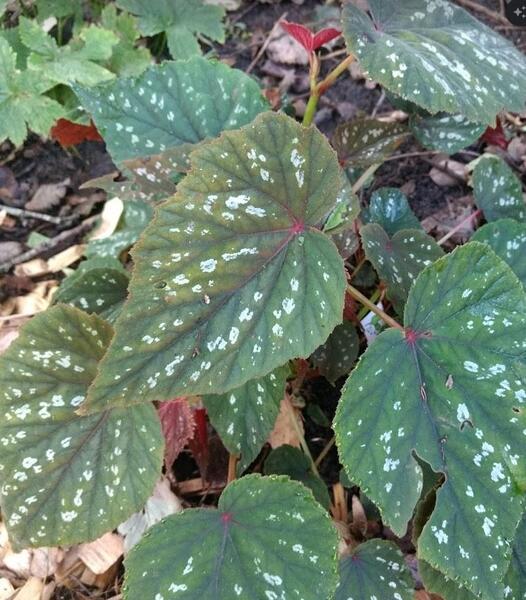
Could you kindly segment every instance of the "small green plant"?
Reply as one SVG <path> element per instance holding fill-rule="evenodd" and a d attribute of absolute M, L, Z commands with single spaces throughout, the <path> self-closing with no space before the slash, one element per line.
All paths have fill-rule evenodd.
<path fill-rule="evenodd" d="M 303 452 L 283 446 L 268 457 L 263 474 L 246 474 L 274 425 L 288 380 L 298 377 L 305 357 L 332 381 L 348 374 L 332 426 L 347 486 L 360 488 L 396 536 L 404 536 L 410 525 L 423 585 L 448 600 L 523 598 L 526 591 L 524 564 L 526 467 L 526 294 L 524 201 L 520 182 L 501 159 L 487 154 L 472 165 L 475 200 L 488 221 L 469 242 L 449 253 L 423 230 L 400 190 L 379 189 L 361 215 L 356 193 L 408 135 L 415 135 L 424 145 L 452 153 L 475 141 L 502 109 L 523 111 L 526 94 L 526 62 L 523 54 L 460 8 L 443 0 L 400 0 L 395 9 L 388 0 L 369 0 L 369 13 L 348 4 L 343 10 L 343 31 L 350 55 L 321 81 L 316 41 L 334 39 L 337 30 L 315 35 L 291 23 L 286 27 L 310 52 L 311 93 L 303 123 L 270 111 L 255 81 L 239 71 L 200 57 L 153 66 L 134 79 L 119 78 L 97 88 L 77 80 L 72 88 L 129 180 L 104 183 L 143 217 L 141 227 L 122 226 L 115 244 L 90 242 L 91 258 L 61 286 L 56 305 L 33 319 L 0 360 L 0 424 L 2 505 L 11 538 L 16 547 L 64 545 L 93 539 L 117 526 L 145 504 L 162 470 L 163 438 L 154 403 L 199 395 L 214 427 L 238 465 L 237 476 L 221 494 L 217 508 L 188 509 L 155 525 L 126 558 L 125 599 L 283 599 L 413 598 L 414 585 L 395 543 L 372 538 L 337 556 L 338 536 L 327 511 L 327 490 L 304 442 Z M 354 60 L 412 113 L 408 127 L 365 120 L 339 125 L 333 147 L 312 124 L 319 99 Z M 195 51 L 194 32 L 218 39 L 219 31 L 198 19 L 178 33 L 171 24 L 183 2 L 156 13 L 142 2 L 117 2 L 139 16 L 143 34 L 165 32 L 175 56 Z M 372 311 L 384 329 L 359 357 L 361 342 L 345 299 L 364 305 L 352 315 L 356 324 Z M 133 269 L 130 280 L 117 257 L 132 244 Z M 378 273 L 373 285 L 359 286 L 367 259 Z M 360 176 L 351 182 L 342 166 L 360 168 Z M 42 52 L 34 48 L 28 65 L 40 63 Z M 178 40 L 192 38 L 182 49 Z"/>

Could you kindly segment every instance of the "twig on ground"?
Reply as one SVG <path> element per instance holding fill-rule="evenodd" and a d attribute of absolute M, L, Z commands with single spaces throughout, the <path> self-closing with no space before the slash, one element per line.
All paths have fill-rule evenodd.
<path fill-rule="evenodd" d="M 438 241 L 438 245 L 442 245 L 452 237 L 459 231 L 468 223 L 472 220 L 482 215 L 482 211 L 479 209 L 474 212 L 470 214 L 449 231 L 449 232 Z"/>
<path fill-rule="evenodd" d="M 289 13 L 285 12 L 275 24 L 264 42 L 254 58 L 248 67 L 245 72 L 248 74 L 252 71 L 263 54 L 268 46 L 275 32 L 281 24 L 282 20 L 284 20 Z"/>
<path fill-rule="evenodd" d="M 2 204 L 0 204 L 0 211 L 4 211 L 9 215 L 17 217 L 26 218 L 36 219 L 59 225 L 63 223 L 68 220 L 73 220 L 74 217 L 65 217 L 67 218 L 52 216 L 42 213 L 13 207 Z"/>

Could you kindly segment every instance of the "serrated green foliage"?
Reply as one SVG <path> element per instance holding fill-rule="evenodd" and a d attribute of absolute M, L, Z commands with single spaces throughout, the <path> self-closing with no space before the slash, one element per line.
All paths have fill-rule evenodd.
<path fill-rule="evenodd" d="M 69 85 L 76 82 L 88 86 L 92 86 L 113 79 L 115 75 L 100 64 L 110 59 L 114 46 L 119 42 L 119 38 L 112 32 L 93 25 L 82 29 L 78 35 L 65 46 L 59 46 L 53 37 L 47 34 L 35 21 L 21 17 L 19 24 L 19 33 L 22 41 L 31 51 L 28 60 L 29 69 L 43 74 L 57 84 L 64 84 Z"/>
<path fill-rule="evenodd" d="M 512 552 L 510 565 L 504 580 L 505 588 L 504 594 L 506 598 L 510 598 L 520 600 L 526 598 L 526 514 L 524 514 L 516 531 L 514 541 L 512 545 Z"/>
<path fill-rule="evenodd" d="M 307 129 L 285 115 L 264 113 L 249 125 L 235 132 L 228 132 L 192 153 L 192 170 L 179 185 L 177 194 L 161 206 L 133 252 L 135 263 L 128 300 L 116 324 L 116 335 L 89 396 L 89 410 L 100 410 L 109 405 L 116 406 L 135 401 L 164 400 L 180 395 L 227 392 L 254 378 L 261 377 L 293 358 L 309 356 L 341 321 L 345 286 L 343 263 L 331 241 L 317 228 L 334 206 L 339 189 L 339 165 L 325 138 L 314 128 Z M 114 372 L 124 373 L 121 381 L 114 382 Z"/>
<path fill-rule="evenodd" d="M 420 143 L 425 147 L 429 149 L 447 153 L 451 155 L 467 147 L 473 143 L 483 134 L 486 129 L 486 125 L 469 121 L 462 115 L 439 114 L 422 116 L 418 115 L 412 115 L 410 119 L 410 129 Z"/>
<path fill-rule="evenodd" d="M 142 74 L 152 62 L 152 58 L 149 50 L 145 47 L 137 47 L 136 43 L 140 36 L 136 19 L 131 15 L 123 12 L 117 15 L 117 8 L 112 4 L 110 4 L 102 10 L 101 17 L 101 24 L 103 28 L 112 32 L 119 38 L 118 43 L 113 47 L 111 56 L 105 65 L 110 71 L 122 77 L 136 77 Z"/>
<path fill-rule="evenodd" d="M 381 226 L 375 223 L 371 223 L 362 227 L 360 231 L 363 246 L 367 259 L 372 263 L 380 278 L 387 285 L 389 297 L 399 312 L 402 309 L 410 289 L 421 271 L 444 254 L 434 239 L 421 230 L 415 229 L 402 229 L 390 237 Z"/>
<path fill-rule="evenodd" d="M 280 404 L 284 397 L 286 380 L 289 372 L 287 367 L 280 367 L 265 377 L 247 382 L 243 386 L 223 395 L 209 395 L 203 397 L 203 402 L 207 410 L 210 421 L 218 433 L 224 445 L 230 453 L 240 455 L 238 469 L 241 473 L 254 461 L 267 439 L 273 428 L 280 409 Z"/>
<path fill-rule="evenodd" d="M 129 275 L 118 260 L 108 258 L 92 258 L 82 263 L 75 272 L 62 282 L 53 299 L 54 303 L 62 303 L 77 307 L 88 313 L 96 313 L 111 323 L 114 322 L 120 311 L 126 297 Z"/>
<path fill-rule="evenodd" d="M 411 209 L 405 195 L 398 188 L 381 188 L 373 193 L 370 200 L 369 207 L 363 211 L 363 218 L 366 223 L 376 223 L 382 227 L 388 235 L 392 236 L 397 232 L 404 229 L 421 229 L 421 224 Z"/>
<path fill-rule="evenodd" d="M 524 109 L 526 93 L 526 62 L 522 53 L 509 42 L 478 21 L 463 9 L 447 1 L 399 0 L 394 11 L 391 0 L 368 0 L 372 18 L 351 3 L 346 5 L 343 11 L 343 31 L 349 50 L 356 55 L 362 67 L 369 77 L 403 98 L 411 101 L 433 113 L 441 112 L 458 113 L 473 121 L 493 124 L 496 114 L 503 108 L 520 112 Z"/>
<path fill-rule="evenodd" d="M 435 569 L 427 562 L 420 560 L 418 563 L 419 572 L 426 590 L 430 593 L 438 593 L 443 600 L 476 600 L 478 597 L 464 587 L 461 586 L 454 581 L 445 577 L 439 570 Z"/>
<path fill-rule="evenodd" d="M 121 253 L 132 246 L 136 242 L 146 226 L 151 222 L 153 214 L 153 209 L 151 205 L 143 200 L 128 200 L 124 202 L 124 210 L 117 228 L 115 232 L 109 237 L 89 241 L 85 254 L 88 257 L 111 257 L 118 258 Z"/>
<path fill-rule="evenodd" d="M 311 492 L 302 485 L 285 477 L 264 477 L 250 475 L 232 483 L 225 489 L 219 501 L 218 509 L 191 509 L 170 517 L 153 527 L 125 559 L 126 573 L 124 592 L 127 600 L 154 598 L 189 600 L 231 600 L 235 598 L 279 598 L 292 593 L 305 600 L 330 600 L 336 586 L 336 532 L 326 512 L 315 502 Z"/>
<path fill-rule="evenodd" d="M 525 414 L 526 294 L 510 268 L 485 245 L 474 242 L 456 250 L 423 271 L 409 294 L 404 317 L 405 332 L 392 329 L 380 334 L 366 352 L 345 386 L 335 420 L 335 428 L 341 460 L 348 472 L 380 509 L 384 518 L 398 535 L 404 532 L 422 488 L 422 472 L 413 456 L 413 451 L 437 472 L 445 473 L 447 479 L 438 492 L 436 506 L 419 539 L 418 556 L 486 600 L 502 597 L 503 589 L 502 578 L 507 570 L 509 546 L 522 511 L 520 491 L 523 484 Z"/>
<path fill-rule="evenodd" d="M 348 557 L 341 560 L 340 565 L 340 581 L 336 591 L 335 600 L 368 600 L 375 598 L 382 600 L 412 600 L 414 593 L 412 579 L 405 566 L 403 555 L 394 543 L 381 540 L 371 540 L 359 545 Z"/>
<path fill-rule="evenodd" d="M 501 219 L 485 225 L 475 232 L 472 238 L 473 241 L 477 241 L 489 245 L 500 258 L 507 262 L 526 289 L 526 224 L 518 222 L 512 219 Z"/>
<path fill-rule="evenodd" d="M 287 475 L 292 479 L 300 482 L 312 491 L 316 499 L 322 506 L 328 510 L 330 505 L 330 499 L 327 488 L 323 480 L 312 472 L 311 465 L 308 459 L 301 450 L 289 445 L 285 444 L 271 451 L 265 461 L 264 468 L 265 475 Z"/>
<path fill-rule="evenodd" d="M 493 221 L 504 218 L 510 218 L 518 220 L 524 220 L 526 215 L 526 207 L 523 196 L 521 182 L 504 160 L 499 157 L 485 154 L 476 164 L 473 173 L 472 179 L 475 201 L 478 207 L 483 211 L 487 221 Z"/>
<path fill-rule="evenodd" d="M 333 139 L 333 144 L 341 160 L 355 167 L 366 167 L 376 163 L 381 163 L 396 150 L 409 135 L 408 131 L 405 125 L 398 123 L 388 123 L 372 118 L 359 118 L 337 126 Z"/>
<path fill-rule="evenodd" d="M 114 161 L 121 162 L 130 159 L 158 154 L 183 144 L 196 144 L 206 139 L 216 137 L 224 130 L 238 128 L 252 121 L 255 116 L 267 108 L 268 104 L 261 94 L 257 83 L 240 71 L 230 68 L 223 64 L 211 62 L 199 57 L 195 57 L 187 61 L 166 62 L 159 66 L 153 66 L 140 77 L 133 80 L 118 80 L 107 86 L 95 89 L 80 88 L 76 90 L 86 110 L 91 113 Z"/>
<path fill-rule="evenodd" d="M 333 384 L 341 377 L 348 374 L 351 370 L 358 356 L 359 348 L 359 338 L 355 326 L 351 323 L 346 321 L 335 328 L 325 343 L 318 348 L 311 356 L 312 363 L 319 371 L 324 376 Z"/>
<path fill-rule="evenodd" d="M 152 36 L 162 32 L 166 34 L 169 49 L 173 58 L 180 59 L 186 59 L 201 52 L 196 36 L 203 36 L 213 41 L 224 42 L 225 36 L 223 21 L 225 11 L 223 7 L 206 5 L 200 0 L 156 0 L 155 4 L 147 0 L 116 0 L 117 6 L 138 16 L 140 29 L 144 36 Z"/>
<path fill-rule="evenodd" d="M 83 17 L 83 4 L 82 0 L 36 0 L 37 15 L 40 22 L 52 17 L 58 19 L 70 17 L 74 17 L 76 21 L 81 21 Z"/>
<path fill-rule="evenodd" d="M 63 109 L 58 103 L 42 94 L 50 89 L 54 85 L 48 78 L 41 74 L 29 71 L 18 71 L 16 63 L 16 55 L 6 39 L 0 38 L 0 142 L 10 138 L 12 143 L 18 146 L 26 139 L 28 128 L 38 134 L 45 135 L 59 117 L 63 116 Z"/>
<path fill-rule="evenodd" d="M 140 508 L 149 496 L 160 473 L 163 449 L 159 420 L 152 405 L 108 411 L 93 417 L 80 417 L 75 413 L 84 400 L 87 388 L 94 376 L 98 363 L 112 335 L 112 328 L 96 315 L 90 316 L 74 308 L 59 305 L 34 317 L 0 359 L 0 443 L 2 450 L 0 457 L 1 503 L 12 543 L 18 546 L 59 546 L 92 540 L 112 529 Z"/>

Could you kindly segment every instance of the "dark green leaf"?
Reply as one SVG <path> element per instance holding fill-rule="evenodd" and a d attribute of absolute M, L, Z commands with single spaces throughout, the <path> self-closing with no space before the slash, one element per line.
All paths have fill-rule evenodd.
<path fill-rule="evenodd" d="M 359 340 L 356 328 L 352 323 L 346 321 L 336 327 L 329 337 L 327 341 L 314 352 L 311 358 L 313 364 L 320 372 L 324 376 L 333 384 L 341 377 L 348 374 L 351 370 L 358 356 L 359 348 Z"/>
<path fill-rule="evenodd" d="M 413 453 L 447 477 L 438 492 L 436 506 L 419 539 L 418 555 L 452 579 L 487 600 L 503 597 L 502 581 L 508 565 L 509 544 L 522 511 L 523 476 L 526 458 L 523 451 L 526 427 L 524 408 L 526 397 L 526 294 L 509 267 L 486 246 L 473 242 L 439 260 L 420 274 L 409 295 L 404 314 L 405 332 L 391 329 L 379 335 L 367 350 L 345 386 L 335 420 L 335 428 L 341 461 L 352 478 L 378 506 L 386 522 L 399 534 L 403 534 L 422 490 L 422 473 Z"/>
<path fill-rule="evenodd" d="M 478 21 L 463 9 L 447 1 L 398 0 L 395 11 L 390 0 L 368 0 L 371 17 L 351 3 L 344 6 L 343 17 L 344 36 L 350 51 L 356 55 L 363 69 L 370 77 L 401 97 L 412 101 L 432 113 L 440 112 L 459 113 L 473 121 L 493 124 L 496 114 L 504 108 L 519 112 L 524 109 L 526 93 L 526 62 L 523 54 L 505 39 Z"/>
<path fill-rule="evenodd" d="M 526 597 L 526 515 L 524 513 L 515 534 L 515 538 L 512 547 L 512 553 L 510 565 L 504 581 L 505 584 L 504 597 L 518 600 L 524 600 Z"/>
<path fill-rule="evenodd" d="M 526 211 L 521 182 L 508 165 L 499 157 L 485 154 L 477 163 L 473 172 L 473 188 L 476 205 L 483 211 L 487 221 L 493 221 L 503 218 L 510 218 L 518 220 L 524 220 Z"/>
<path fill-rule="evenodd" d="M 308 459 L 300 449 L 285 444 L 271 451 L 266 460 L 265 459 L 264 472 L 268 475 L 287 475 L 291 478 L 300 482 L 307 487 L 311 489 L 317 501 L 328 510 L 330 503 L 330 499 L 326 485 L 321 479 L 312 472 L 311 465 Z"/>
<path fill-rule="evenodd" d="M 240 472 L 245 470 L 257 456 L 272 430 L 279 412 L 281 402 L 284 396 L 286 379 L 288 374 L 288 368 L 282 367 L 262 378 L 249 381 L 241 387 L 222 395 L 210 395 L 202 397 L 207 410 L 210 421 L 219 434 L 224 445 L 231 454 L 241 454 L 239 465 Z"/>
<path fill-rule="evenodd" d="M 128 301 L 116 324 L 116 335 L 91 394 L 91 410 L 152 399 L 165 400 L 180 395 L 227 392 L 254 378 L 262 377 L 291 358 L 307 357 L 325 340 L 341 319 L 345 286 L 343 264 L 333 244 L 317 227 L 334 206 L 339 187 L 339 165 L 325 138 L 314 128 L 305 128 L 286 116 L 267 112 L 239 131 L 227 133 L 192 153 L 192 170 L 179 185 L 177 194 L 161 206 L 133 252 L 135 263 Z M 117 385 L 113 379 L 116 372 L 124 374 Z"/>
<path fill-rule="evenodd" d="M 99 131 L 103 137 L 114 160 L 120 162 L 129 159 L 160 153 L 183 144 L 196 144 L 206 139 L 216 137 L 224 130 L 239 128 L 248 123 L 268 106 L 255 81 L 240 71 L 195 56 L 190 61 L 168 62 L 150 68 L 140 77 L 134 80 L 118 80 L 110 85 L 94 89 L 81 88 L 76 90 L 86 110 L 91 113 Z"/>
<path fill-rule="evenodd" d="M 403 307 L 410 289 L 419 273 L 427 266 L 442 256 L 444 252 L 432 237 L 420 230 L 405 229 L 398 231 L 390 238 L 381 226 L 375 223 L 371 223 L 362 227 L 360 231 L 364 250 L 367 258 L 373 265 L 381 280 L 387 284 L 388 294 L 398 311 Z"/>
<path fill-rule="evenodd" d="M 90 417 L 78 417 L 77 412 L 112 334 L 112 327 L 95 315 L 90 316 L 74 308 L 61 305 L 50 309 L 33 318 L 0 359 L 0 446 L 0 477 L 2 485 L 2 508 L 10 534 L 10 541 L 18 546 L 65 546 L 94 539 L 112 529 L 142 507 L 149 496 L 160 473 L 163 449 L 159 420 L 152 405 L 112 410 Z"/>
<path fill-rule="evenodd" d="M 219 501 L 218 509 L 192 509 L 167 518 L 153 527 L 132 551 L 126 560 L 125 594 L 128 600 L 161 599 L 200 600 L 230 600 L 247 598 L 275 600 L 292 594 L 304 600 L 330 600 L 337 584 L 336 533 L 326 512 L 315 502 L 311 492 L 302 485 L 283 477 L 263 477 L 251 475 L 231 483 L 225 490 Z"/>
<path fill-rule="evenodd" d="M 431 593 L 439 594 L 443 600 L 476 600 L 476 596 L 464 587 L 460 586 L 457 582 L 447 578 L 439 571 L 421 559 L 418 564 L 419 566 L 419 573 L 427 591 Z"/>
<path fill-rule="evenodd" d="M 386 600 L 412 600 L 414 593 L 414 587 L 410 576 L 405 567 L 403 555 L 393 542 L 378 540 L 370 540 L 358 546 L 351 554 L 340 562 L 340 581 L 336 593 L 335 600 L 369 600 L 373 599 Z"/>
<path fill-rule="evenodd" d="M 411 130 L 420 143 L 425 147 L 434 150 L 444 152 L 451 155 L 469 146 L 477 140 L 483 134 L 486 129 L 486 124 L 475 123 L 471 122 L 461 115 L 450 115 L 441 113 L 437 115 L 430 115 L 424 116 L 412 115 L 410 121 L 410 126 Z"/>
<path fill-rule="evenodd" d="M 407 128 L 399 123 L 389 123 L 370 118 L 363 118 L 340 124 L 336 129 L 333 140 L 333 144 L 341 160 L 349 163 L 353 166 L 366 167 L 376 163 L 381 163 L 396 150 L 409 135 Z"/>
<path fill-rule="evenodd" d="M 404 229 L 421 229 L 421 225 L 417 218 L 411 209 L 405 195 L 398 188 L 381 188 L 373 193 L 371 197 L 368 209 L 364 211 L 364 220 L 368 223 L 377 223 L 391 236 L 397 232 Z"/>

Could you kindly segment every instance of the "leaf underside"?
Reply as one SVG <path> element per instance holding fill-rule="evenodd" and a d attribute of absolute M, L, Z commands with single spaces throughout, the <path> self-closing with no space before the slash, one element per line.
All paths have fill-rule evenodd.
<path fill-rule="evenodd" d="M 422 489 L 422 472 L 412 455 L 414 451 L 436 471 L 445 473 L 446 481 L 438 491 L 436 506 L 419 540 L 419 557 L 483 598 L 498 598 L 503 594 L 502 580 L 508 564 L 509 545 L 521 514 L 520 481 L 525 468 L 524 447 L 526 385 L 526 295 L 511 269 L 484 245 L 473 242 L 439 260 L 420 274 L 409 295 L 404 318 L 406 333 L 392 329 L 379 335 L 366 352 L 345 386 L 335 420 L 335 428 L 341 460 L 350 475 L 379 507 L 385 519 L 397 534 L 403 534 Z"/>
<path fill-rule="evenodd" d="M 231 600 L 235 598 L 279 598 L 289 594 L 305 600 L 329 600 L 336 586 L 336 533 L 327 514 L 314 500 L 310 491 L 300 484 L 283 477 L 263 477 L 251 475 L 231 483 L 224 491 L 219 501 L 218 509 L 191 509 L 170 517 L 152 528 L 149 533 L 132 551 L 125 562 L 126 570 L 125 593 L 128 600 L 155 598 L 190 600 Z"/>
<path fill-rule="evenodd" d="M 251 122 L 256 115 L 267 109 L 268 104 L 262 95 L 256 82 L 242 72 L 199 57 L 195 57 L 187 61 L 165 62 L 161 65 L 151 67 L 136 79 L 121 79 L 100 88 L 74 88 L 84 107 L 92 116 L 98 130 L 104 138 L 112 158 L 118 163 L 126 160 L 158 154 L 184 144 L 196 144 L 206 139 L 215 137 L 224 130 L 235 129 Z"/>
<path fill-rule="evenodd" d="M 368 0 L 371 17 L 351 3 L 346 5 L 343 11 L 343 31 L 349 50 L 356 55 L 363 69 L 369 76 L 392 92 L 419 105 L 434 114 L 441 111 L 461 114 L 470 120 L 489 124 L 494 122 L 495 116 L 503 108 L 519 112 L 524 109 L 526 93 L 526 62 L 523 54 L 509 42 L 478 21 L 463 9 L 443 0 L 399 0 L 394 11 L 391 0 Z"/>
<path fill-rule="evenodd" d="M 112 335 L 112 328 L 96 315 L 89 316 L 75 308 L 59 305 L 36 316 L 24 327 L 21 334 L 0 359 L 0 446 L 0 476 L 2 484 L 1 503 L 12 542 L 19 546 L 65 546 L 94 539 L 115 527 L 140 508 L 149 496 L 160 473 L 163 447 L 159 421 L 152 405 L 112 410 L 89 417 L 79 417 L 76 412 L 96 371 L 97 365 Z"/>
<path fill-rule="evenodd" d="M 88 398 L 89 410 L 150 400 L 166 400 L 180 395 L 225 393 L 284 364 L 289 359 L 309 356 L 328 336 L 341 319 L 345 286 L 343 263 L 333 243 L 316 228 L 333 207 L 339 190 L 340 173 L 338 163 L 325 138 L 314 128 L 306 129 L 286 116 L 266 112 L 252 124 L 236 132 L 225 132 L 220 139 L 204 146 L 192 154 L 192 170 L 179 185 L 177 195 L 163 204 L 133 252 L 135 267 L 129 289 L 129 298 L 116 324 L 116 334 Z M 122 380 L 114 381 L 114 373 L 122 374 Z"/>

